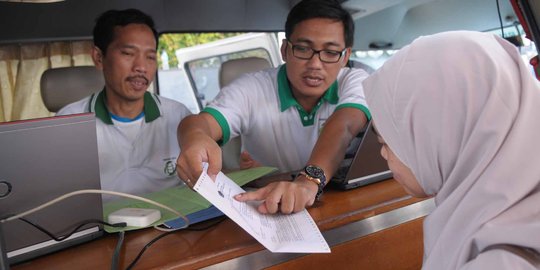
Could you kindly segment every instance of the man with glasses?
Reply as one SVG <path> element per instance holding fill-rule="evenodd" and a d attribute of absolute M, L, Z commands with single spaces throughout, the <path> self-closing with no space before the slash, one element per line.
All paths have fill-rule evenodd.
<path fill-rule="evenodd" d="M 320 197 L 323 187 L 336 171 L 350 142 L 360 131 L 370 117 L 364 98 L 362 82 L 368 75 L 364 70 L 345 68 L 353 43 L 354 26 L 351 16 L 337 2 L 330 0 L 303 0 L 290 11 L 286 23 L 286 37 L 280 50 L 285 64 L 275 69 L 271 69 L 245 75 L 223 88 L 217 97 L 200 114 L 185 118 L 179 126 L 179 143 L 183 150 L 177 162 L 179 176 L 192 187 L 202 171 L 201 162 L 209 162 L 208 174 L 212 176 L 221 170 L 221 151 L 218 145 L 236 136 L 241 136 L 244 150 L 248 152 L 254 163 L 277 167 L 282 172 L 300 172 L 295 178 L 271 183 L 255 192 L 248 192 L 234 197 L 240 201 L 256 200 L 265 201 L 257 209 L 262 213 L 289 213 L 301 211 Z"/>

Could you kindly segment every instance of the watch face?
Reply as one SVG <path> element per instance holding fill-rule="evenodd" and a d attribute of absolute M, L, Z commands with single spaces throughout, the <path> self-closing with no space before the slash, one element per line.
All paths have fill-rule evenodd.
<path fill-rule="evenodd" d="M 305 172 L 310 176 L 314 178 L 323 179 L 324 179 L 324 173 L 322 169 L 318 167 L 310 165 L 305 168 Z"/>

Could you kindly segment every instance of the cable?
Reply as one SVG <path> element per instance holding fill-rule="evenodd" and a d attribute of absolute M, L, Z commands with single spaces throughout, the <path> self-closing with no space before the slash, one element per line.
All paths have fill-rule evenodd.
<path fill-rule="evenodd" d="M 189 226 L 189 220 L 184 215 L 177 211 L 167 206 L 157 202 L 141 197 L 129 194 L 118 192 L 103 190 L 88 189 L 86 190 L 80 190 L 68 193 L 54 199 L 37 207 L 16 215 L 11 216 L 7 218 L 0 220 L 0 223 L 2 223 L 20 218 L 26 216 L 49 206 L 67 198 L 77 195 L 84 194 L 106 194 L 113 195 L 130 198 L 146 202 L 167 210 L 173 213 L 181 218 L 185 221 L 185 226 L 181 228 L 185 228 Z"/>
<path fill-rule="evenodd" d="M 122 231 L 120 232 L 119 233 L 119 238 L 113 254 L 111 265 L 111 270 L 115 270 L 119 269 L 119 262 L 120 252 L 124 241 L 125 233 L 126 232 Z"/>
<path fill-rule="evenodd" d="M 156 237 L 146 244 L 141 250 L 134 260 L 130 263 L 126 269 L 127 270 L 132 269 L 135 265 L 140 259 L 146 250 L 153 244 L 162 238 L 171 234 L 183 228 L 177 228 L 179 229 L 174 229 L 161 234 Z M 202 231 L 208 229 L 213 226 L 215 226 L 227 219 L 227 217 L 221 217 L 220 219 L 215 222 L 212 223 L 205 226 L 202 226 L 198 228 L 194 228 L 190 227 L 186 228 L 186 230 L 195 231 Z"/>
<path fill-rule="evenodd" d="M 89 224 L 94 224 L 96 223 L 118 228 L 119 227 L 126 227 L 126 222 L 111 224 L 102 220 L 94 219 L 85 220 L 79 223 L 79 225 L 74 228 L 71 232 L 63 236 L 56 236 L 52 233 L 46 229 L 41 226 L 26 219 L 21 217 L 19 219 L 36 228 L 47 235 L 54 240 L 59 242 L 64 240 L 70 237 L 82 227 Z"/>
<path fill-rule="evenodd" d="M 113 227 L 126 227 L 127 224 L 125 222 L 112 224 L 101 220 L 95 219 L 91 219 L 82 221 L 78 226 L 69 233 L 63 236 L 58 237 L 53 234 L 41 226 L 26 219 L 22 217 L 18 219 L 23 221 L 32 226 L 36 228 L 47 235 L 54 240 L 59 242 L 64 240 L 70 237 L 82 227 L 86 225 L 96 223 L 105 225 Z M 124 231 L 119 231 L 119 239 L 113 254 L 112 260 L 111 269 L 115 270 L 118 269 L 118 262 L 119 256 L 124 239 L 125 233 Z"/>
<path fill-rule="evenodd" d="M 495 0 L 496 2 L 497 9 L 500 25 L 502 37 L 505 38 L 504 29 L 502 19 L 499 3 L 499 0 Z"/>
<path fill-rule="evenodd" d="M 134 260 L 130 264 L 126 269 L 127 270 L 132 269 L 136 263 L 137 263 L 144 253 L 149 247 L 160 239 L 173 233 L 177 231 L 169 231 L 171 232 L 166 232 L 156 237 L 144 246 Z"/>
<path fill-rule="evenodd" d="M 52 205 L 58 202 L 73 196 L 83 194 L 106 194 L 120 196 L 142 201 L 159 207 L 168 210 L 181 218 L 185 221 L 185 225 L 177 230 L 185 228 L 189 227 L 189 219 L 179 212 L 163 204 L 141 197 L 129 194 L 118 192 L 102 190 L 89 189 L 85 190 L 80 190 L 68 193 L 58 197 L 52 200 L 22 213 L 2 218 L 0 223 L 3 223 L 14 220 L 19 219 L 33 226 L 57 241 L 61 241 L 69 237 L 84 225 L 91 223 L 98 223 L 113 227 L 127 226 L 125 223 L 110 224 L 100 220 L 92 220 L 84 221 L 80 224 L 71 232 L 65 236 L 57 237 L 44 228 L 24 218 L 26 216 Z M 125 233 L 126 232 L 122 231 L 119 234 L 119 239 L 114 252 L 111 264 L 111 269 L 118 269 L 118 265 L 119 255 L 124 241 Z M 151 242 L 147 243 L 127 269 L 131 269 L 138 261 L 146 250 L 154 243 L 160 239 L 176 231 L 176 230 L 167 232 L 155 238 Z"/>
<path fill-rule="evenodd" d="M 154 230 L 155 229 L 159 231 L 165 232 L 169 232 L 176 231 L 181 229 L 183 228 L 165 228 L 164 225 L 165 227 L 166 226 L 164 222 L 163 224 L 159 224 L 154 226 Z M 159 226 L 163 226 L 164 227 L 161 227 Z"/>

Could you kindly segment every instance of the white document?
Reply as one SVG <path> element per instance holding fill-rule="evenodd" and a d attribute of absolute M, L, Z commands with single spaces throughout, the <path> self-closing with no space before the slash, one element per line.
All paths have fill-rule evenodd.
<path fill-rule="evenodd" d="M 287 215 L 283 214 L 271 214 L 265 215 L 258 212 L 256 208 L 259 203 L 253 202 L 238 202 L 232 197 L 237 194 L 245 192 L 242 188 L 221 172 L 217 176 L 215 182 L 208 176 L 206 170 L 208 164 L 205 164 L 203 172 L 194 187 L 195 192 L 196 191 L 244 229 L 265 247 L 272 252 L 307 253 L 330 253 L 330 249 L 326 241 L 315 223 L 309 214 L 307 210 L 292 214 Z"/>

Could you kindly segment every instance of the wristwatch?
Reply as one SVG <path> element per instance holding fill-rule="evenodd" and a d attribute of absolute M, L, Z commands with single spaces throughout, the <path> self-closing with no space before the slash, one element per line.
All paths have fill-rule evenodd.
<path fill-rule="evenodd" d="M 323 189 L 326 183 L 326 177 L 323 169 L 317 166 L 313 165 L 309 165 L 304 168 L 304 170 L 300 171 L 300 174 L 305 175 L 308 180 L 313 182 L 317 184 L 318 186 L 318 191 L 317 191 L 315 199 L 318 201 L 323 193 Z"/>

